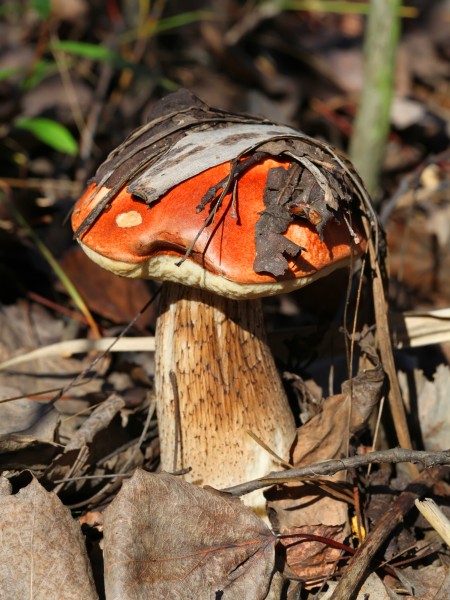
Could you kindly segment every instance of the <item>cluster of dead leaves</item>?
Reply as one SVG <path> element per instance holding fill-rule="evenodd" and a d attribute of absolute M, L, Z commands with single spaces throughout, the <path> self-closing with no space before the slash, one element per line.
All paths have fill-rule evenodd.
<path fill-rule="evenodd" d="M 215 598 L 219 592 L 227 598 L 266 598 L 272 578 L 276 537 L 264 523 L 238 500 L 211 490 L 202 489 L 167 474 L 156 475 L 137 470 L 104 513 L 104 556 L 106 597 L 110 599 L 135 600 L 143 598 Z M 34 479 L 15 495 L 11 495 L 7 482 L 4 478 L 0 500 L 2 519 L 2 559 L 0 566 L 3 599 L 32 597 L 50 600 L 70 599 L 89 600 L 98 598 L 80 528 L 54 493 L 48 492 Z"/>
<path fill-rule="evenodd" d="M 273 488 L 269 504 L 275 533 L 236 497 L 210 489 L 202 489 L 169 474 L 152 474 L 138 469 L 125 483 L 103 514 L 93 513 L 93 521 L 86 516 L 79 520 L 89 529 L 88 523 L 103 529 L 104 585 L 106 599 L 175 598 L 277 599 L 291 578 L 321 580 L 333 572 L 341 553 L 339 546 L 348 536 L 348 496 L 340 474 L 314 484 L 308 481 Z M 0 504 L 0 520 L 3 534 L 0 570 L 4 600 L 22 597 L 56 599 L 62 597 L 86 600 L 97 597 L 89 560 L 79 527 L 53 490 L 48 493 L 34 477 L 24 487 L 23 476 L 14 495 L 9 481 L 3 477 Z M 324 401 L 322 411 L 302 427 L 302 444 L 294 451 L 294 465 L 300 466 L 326 458 L 340 457 L 345 451 L 348 427 L 353 430 L 365 422 L 379 399 L 384 376 L 379 367 L 352 382 L 353 406 L 348 389 Z M 60 477 L 69 469 L 70 473 L 84 472 L 83 467 L 93 456 L 88 450 L 97 435 L 124 406 L 119 396 L 113 396 L 92 413 L 47 471 L 47 481 Z M 283 553 L 278 543 L 280 538 L 286 555 L 282 574 L 275 567 L 276 555 Z M 311 541 L 305 533 L 316 535 L 316 541 Z"/>
<path fill-rule="evenodd" d="M 168 474 L 152 474 L 135 468 L 146 464 L 140 437 L 133 436 L 135 412 L 117 392 L 83 415 L 76 414 L 86 401 L 85 395 L 57 403 L 52 407 L 27 398 L 13 411 L 11 402 L 0 406 L 5 411 L 0 446 L 0 460 L 6 477 L 1 480 L 0 525 L 2 531 L 0 560 L 1 600 L 10 600 L 29 596 L 37 599 L 68 598 L 92 599 L 185 598 L 273 599 L 297 597 L 301 589 L 330 589 L 319 596 L 326 599 L 333 588 L 333 580 L 352 550 L 349 514 L 354 513 L 354 497 L 343 474 L 276 485 L 266 492 L 272 529 L 237 499 L 214 490 L 199 488 Z M 299 443 L 293 450 L 293 467 L 301 467 L 347 455 L 349 437 L 363 429 L 379 403 L 385 378 L 381 366 L 369 367 L 343 386 L 342 393 L 321 400 L 304 384 L 298 386 L 307 417 L 299 432 Z M 436 414 L 432 406 L 444 406 L 439 401 L 448 385 L 448 369 L 442 367 L 434 383 L 427 381 L 419 395 L 424 397 L 423 411 Z M 375 573 L 367 581 L 361 593 L 376 594 L 384 600 L 396 596 Z M 26 392 L 24 371 L 19 375 L 2 375 L 4 391 L 20 384 L 16 392 Z M 54 374 L 61 359 L 52 359 L 51 364 L 38 364 L 37 370 Z M 78 359 L 65 359 L 61 369 L 66 375 L 71 360 L 74 373 L 82 368 Z M 44 342 L 51 328 L 44 318 L 37 320 Z M 10 313 L 3 323 L 4 343 L 8 342 Z M 434 569 L 434 590 L 446 575 Z M 402 584 L 412 587 L 413 575 L 402 573 Z M 376 521 L 381 511 L 373 503 L 370 513 Z M 63 412 L 71 401 L 74 405 L 69 420 Z M 93 381 L 91 393 L 98 393 L 100 383 Z M 61 500 L 75 510 L 76 522 Z M 430 449 L 443 446 L 440 437 Z M 28 467 L 38 478 L 25 475 Z M 104 512 L 104 504 L 116 495 Z M 445 423 L 438 434 L 445 436 Z"/>
<path fill-rule="evenodd" d="M 107 498 L 120 487 L 120 473 L 128 474 L 134 468 L 155 462 L 159 456 L 155 444 L 157 436 L 155 415 L 149 423 L 145 448 L 140 447 L 139 440 L 149 407 L 147 390 L 142 386 L 140 390 L 127 374 L 107 373 L 109 359 L 98 365 L 96 376 L 89 368 L 92 358 L 45 356 L 0 373 L 1 398 L 0 407 L 0 466 L 2 473 L 12 478 L 28 468 L 49 489 L 56 491 L 65 503 L 79 508 L 97 506 L 102 498 Z M 25 303 L 2 308 L 0 324 L 3 334 L 0 344 L 0 358 L 5 358 L 27 347 L 50 344 L 62 336 L 61 322 L 50 317 L 46 311 L 37 306 L 30 309 Z M 82 387 L 75 386 L 56 402 L 49 402 L 61 387 L 68 386 L 80 372 L 87 372 Z M 108 387 L 119 390 L 108 395 L 105 391 Z M 39 389 L 48 393 L 36 395 Z"/>

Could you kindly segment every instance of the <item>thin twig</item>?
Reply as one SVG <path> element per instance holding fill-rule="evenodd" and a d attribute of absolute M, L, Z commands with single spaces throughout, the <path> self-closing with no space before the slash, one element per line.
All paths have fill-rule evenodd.
<path fill-rule="evenodd" d="M 181 427 L 180 402 L 178 384 L 176 374 L 172 369 L 169 374 L 169 376 L 174 396 L 175 418 L 175 429 L 173 459 L 173 465 L 172 470 L 177 471 L 178 460 L 180 457 L 180 462 L 182 461 L 183 453 L 182 443 L 183 443 Z"/>
<path fill-rule="evenodd" d="M 377 342 L 383 367 L 387 375 L 389 382 L 388 401 L 398 441 L 403 448 L 412 449 L 412 443 L 408 427 L 407 418 L 397 374 L 393 353 L 388 317 L 388 310 L 385 298 L 383 284 L 383 277 L 380 266 L 372 240 L 370 238 L 368 244 L 372 270 L 374 270 L 374 276 L 372 281 L 373 297 L 377 331 Z M 412 478 L 417 477 L 418 473 L 417 467 L 410 463 L 409 470 Z"/>
<path fill-rule="evenodd" d="M 371 464 L 381 464 L 385 463 L 394 464 L 406 462 L 422 464 L 425 469 L 439 465 L 450 465 L 450 450 L 436 452 L 418 451 L 396 448 L 391 450 L 373 452 L 348 458 L 327 460 L 308 466 L 290 470 L 285 472 L 272 472 L 261 478 L 221 490 L 234 496 L 239 496 L 247 494 L 253 491 L 274 485 L 307 479 L 314 479 L 331 475 L 344 470 L 353 469 Z"/>
<path fill-rule="evenodd" d="M 52 405 L 71 389 L 73 385 L 85 378 L 87 372 L 93 369 L 97 364 L 110 350 L 117 342 L 117 340 L 121 339 L 154 301 L 160 293 L 160 289 L 158 289 L 127 325 L 117 336 L 112 344 L 101 354 L 96 357 L 89 366 L 84 369 L 70 382 L 61 389 L 58 394 L 57 393 L 51 401 Z"/>
<path fill-rule="evenodd" d="M 80 149 L 79 154 L 80 160 L 80 164 L 77 170 L 75 178 L 77 182 L 85 182 L 86 178 L 87 165 L 90 158 L 94 144 L 94 139 L 98 124 L 99 119 L 105 104 L 105 97 L 113 75 L 113 69 L 111 64 L 103 64 L 101 68 L 100 75 L 92 104 L 86 121 L 80 133 Z"/>

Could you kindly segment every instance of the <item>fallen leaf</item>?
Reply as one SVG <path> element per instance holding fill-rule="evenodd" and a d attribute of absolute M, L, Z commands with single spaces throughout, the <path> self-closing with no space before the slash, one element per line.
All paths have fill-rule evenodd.
<path fill-rule="evenodd" d="M 107 600 L 140 600 L 144 598 L 159 598 L 207 600 L 215 598 L 257 600 L 267 598 L 274 568 L 274 549 L 276 538 L 261 519 L 239 501 L 211 489 L 203 489 L 166 473 L 156 475 L 137 470 L 131 480 L 123 484 L 123 488 L 104 513 L 104 529 L 105 587 Z"/>
<path fill-rule="evenodd" d="M 334 568 L 342 553 L 342 549 L 333 547 L 325 543 L 326 539 L 334 540 L 341 536 L 342 528 L 337 527 L 320 525 L 307 525 L 300 527 L 294 527 L 283 531 L 283 535 L 290 536 L 281 539 L 281 542 L 286 549 L 286 559 L 288 566 L 295 576 L 307 580 L 312 580 L 325 577 L 333 573 Z M 309 540 L 302 534 L 317 536 L 324 538 L 324 542 L 317 540 Z"/>
<path fill-rule="evenodd" d="M 2 333 L 0 341 L 0 362 L 7 360 L 18 354 L 23 354 L 28 351 L 60 341 L 64 334 L 64 320 L 54 317 L 47 310 L 36 304 L 23 301 L 10 306 L 3 306 L 0 316 L 0 329 Z M 2 398 L 10 398 L 9 391 L 16 395 L 36 394 L 41 390 L 58 389 L 70 381 L 85 368 L 90 366 L 91 360 L 88 356 L 81 360 L 59 356 L 40 357 L 14 368 L 12 373 L 0 372 L 0 393 Z M 74 387 L 71 391 L 71 396 L 76 397 L 98 392 L 102 386 L 101 378 L 97 377 L 90 380 L 81 387 Z M 28 399 L 23 405 L 30 414 L 24 417 L 24 424 L 14 422 L 15 433 L 29 427 L 37 420 L 36 408 L 30 408 L 31 404 Z M 7 403 L 0 404 L 0 417 L 2 421 L 9 417 L 3 416 Z M 46 393 L 47 399 L 50 393 Z"/>
<path fill-rule="evenodd" d="M 24 399 L 0 405 L 0 464 L 4 469 L 17 470 L 32 468 L 37 470 L 45 468 L 50 460 L 59 452 L 60 446 L 56 442 L 57 432 L 60 420 L 58 411 L 54 407 L 41 403 Z M 2 388 L 2 393 L 9 389 L 10 397 L 14 395 L 11 388 Z"/>
<path fill-rule="evenodd" d="M 70 278 L 91 310 L 114 323 L 127 323 L 132 320 L 149 300 L 150 294 L 148 286 L 142 279 L 127 279 L 118 277 L 106 270 L 101 268 L 88 258 L 80 248 L 74 248 L 64 254 L 60 263 L 66 273 Z M 135 325 L 136 329 L 143 330 L 155 319 L 155 307 L 151 305 L 138 320 Z"/>
<path fill-rule="evenodd" d="M 79 525 L 72 518 L 69 510 L 63 506 L 56 494 L 47 491 L 33 478 L 29 485 L 22 489 L 15 495 L 0 495 L 0 522 L 2 534 L 0 538 L 0 579 L 1 583 L 0 596 L 1 600 L 15 600 L 27 598 L 38 600 L 92 600 L 98 598 L 92 578 L 91 569 L 86 553 L 84 540 Z"/>
<path fill-rule="evenodd" d="M 10 433 L 18 433 L 28 429 L 36 424 L 49 408 L 45 404 L 34 400 L 23 398 L 22 399 L 0 404 L 0 435 L 6 435 Z M 20 387 L 8 384 L 3 384 L 0 379 L 0 399 L 6 399 L 19 396 L 23 393 Z"/>

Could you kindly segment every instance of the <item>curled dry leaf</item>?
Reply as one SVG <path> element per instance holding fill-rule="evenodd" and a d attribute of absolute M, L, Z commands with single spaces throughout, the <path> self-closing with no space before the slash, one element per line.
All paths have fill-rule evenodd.
<path fill-rule="evenodd" d="M 27 598 L 38 600 L 93 600 L 98 598 L 92 578 L 91 569 L 86 553 L 84 540 L 79 526 L 72 518 L 68 509 L 63 506 L 56 494 L 47 491 L 33 478 L 31 483 L 16 494 L 0 496 L 0 520 L 2 534 L 0 538 L 0 599 L 5 600 L 15 600 Z"/>
<path fill-rule="evenodd" d="M 277 526 L 283 534 L 287 528 L 322 524 L 339 527 L 342 532 L 342 525 L 347 522 L 347 504 L 332 497 L 319 486 L 313 483 L 300 483 L 290 484 L 280 492 L 270 492 L 270 498 L 274 500 L 270 504 L 276 513 Z M 326 399 L 321 413 L 315 416 L 306 424 L 299 429 L 299 441 L 294 450 L 294 466 L 298 467 L 329 459 L 338 458 L 345 455 L 348 436 L 348 418 L 349 402 L 346 396 L 340 394 Z M 342 482 L 345 477 L 345 473 L 341 472 L 329 478 L 324 478 L 330 485 Z M 347 535 L 345 530 L 342 535 Z"/>
<path fill-rule="evenodd" d="M 0 466 L 11 471 L 32 468 L 36 471 L 45 469 L 54 456 L 58 454 L 60 446 L 57 442 L 57 434 L 60 422 L 60 417 L 58 411 L 53 406 L 25 399 L 0 405 Z M 6 388 L 0 384 L 3 393 L 11 389 L 9 394 L 12 398 L 19 388 L 14 391 L 11 387 Z M 28 426 L 22 428 L 21 423 Z"/>
<path fill-rule="evenodd" d="M 257 600 L 267 598 L 274 568 L 274 549 L 276 538 L 263 522 L 249 509 L 237 501 L 212 489 L 203 489 L 165 473 L 157 475 L 138 470 L 106 510 L 104 524 L 105 589 L 108 600 L 139 600 L 143 598 L 159 598 L 207 600 L 215 598 Z"/>
<path fill-rule="evenodd" d="M 385 380 L 385 374 L 380 362 L 372 369 L 366 369 L 358 374 L 352 379 L 344 382 L 342 386 L 343 391 L 349 398 L 351 394 L 351 402 L 352 406 L 349 426 L 351 434 L 360 431 L 366 427 L 369 419 L 377 405 L 379 404 Z"/>

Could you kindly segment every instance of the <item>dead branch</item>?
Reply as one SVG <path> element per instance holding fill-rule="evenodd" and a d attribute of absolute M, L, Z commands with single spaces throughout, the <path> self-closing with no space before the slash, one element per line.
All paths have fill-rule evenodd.
<path fill-rule="evenodd" d="M 353 469 L 371 464 L 389 463 L 393 464 L 405 462 L 420 464 L 427 469 L 439 465 L 446 466 L 450 465 L 450 450 L 436 452 L 416 451 L 399 448 L 382 451 L 378 451 L 343 459 L 322 461 L 309 466 L 293 469 L 283 472 L 273 472 L 261 478 L 221 490 L 234 496 L 240 496 L 265 487 L 307 479 L 313 479 L 334 474 L 345 469 Z"/>

